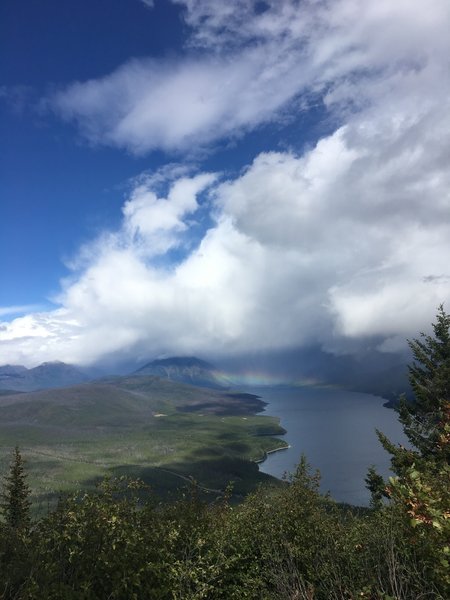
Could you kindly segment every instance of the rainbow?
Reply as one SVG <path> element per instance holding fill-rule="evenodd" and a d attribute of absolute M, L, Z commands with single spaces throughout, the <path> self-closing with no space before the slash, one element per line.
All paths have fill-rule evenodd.
<path fill-rule="evenodd" d="M 217 380 L 225 386 L 265 387 L 272 386 L 307 387 L 330 387 L 320 380 L 312 377 L 303 377 L 292 380 L 288 380 L 284 378 L 260 371 L 248 371 L 241 373 L 232 373 L 220 371 L 215 371 L 214 375 Z"/>

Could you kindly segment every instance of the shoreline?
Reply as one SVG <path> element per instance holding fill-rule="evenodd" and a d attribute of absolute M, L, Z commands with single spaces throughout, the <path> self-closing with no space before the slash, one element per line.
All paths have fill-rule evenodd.
<path fill-rule="evenodd" d="M 277 452 L 289 449 L 291 448 L 291 445 L 286 443 L 286 445 L 285 446 L 281 446 L 271 450 L 264 451 L 264 453 L 263 458 L 253 461 L 257 464 L 261 464 L 262 463 L 267 459 L 268 455 Z"/>
<path fill-rule="evenodd" d="M 280 440 L 280 442 L 286 444 L 275 448 L 270 450 L 264 451 L 263 457 L 252 462 L 256 463 L 254 464 L 260 465 L 265 462 L 270 454 L 290 449 L 291 445 L 283 440 Z M 265 400 L 263 395 L 257 395 L 258 398 L 263 402 L 265 406 L 262 411 L 262 416 L 275 417 L 278 421 L 279 426 L 281 427 L 281 417 L 273 415 L 264 415 L 266 408 L 269 404 L 269 401 Z M 286 435 L 287 431 L 283 426 L 284 433 L 280 435 Z M 255 395 L 257 394 L 253 394 L 251 395 Z M 259 471 L 259 465 L 258 469 Z"/>

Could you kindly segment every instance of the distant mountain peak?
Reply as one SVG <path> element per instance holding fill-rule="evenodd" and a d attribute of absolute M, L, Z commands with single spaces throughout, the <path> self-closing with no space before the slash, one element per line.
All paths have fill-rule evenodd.
<path fill-rule="evenodd" d="M 30 370 L 30 371 L 47 370 L 45 369 L 57 370 L 61 370 L 59 371 L 66 370 L 79 371 L 78 367 L 61 361 L 47 361 L 42 363 Z"/>
<path fill-rule="evenodd" d="M 175 357 L 171 357 L 160 359 L 156 359 L 148 363 L 136 371 L 136 373 L 140 371 L 149 367 L 169 367 L 171 366 L 183 368 L 184 367 L 188 368 L 197 367 L 203 369 L 210 370 L 214 370 L 214 366 L 207 362 L 194 356 L 177 356 Z"/>
<path fill-rule="evenodd" d="M 138 376 L 155 376 L 173 381 L 204 387 L 219 388 L 223 388 L 222 383 L 217 376 L 216 371 L 214 366 L 207 362 L 194 356 L 178 356 L 161 359 L 157 359 L 148 363 L 134 372 L 133 375 Z"/>
<path fill-rule="evenodd" d="M 55 361 L 46 361 L 37 366 L 40 366 L 38 367 L 55 366 L 61 365 L 68 366 L 73 366 L 58 360 L 53 360 Z"/>

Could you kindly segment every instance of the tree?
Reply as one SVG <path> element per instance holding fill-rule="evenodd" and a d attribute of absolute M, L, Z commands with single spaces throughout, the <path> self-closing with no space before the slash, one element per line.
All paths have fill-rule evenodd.
<path fill-rule="evenodd" d="M 386 485 L 382 476 L 378 474 L 374 466 L 370 466 L 365 481 L 367 489 L 371 492 L 371 504 L 372 508 L 376 509 L 380 509 L 383 504 L 383 499 L 386 495 L 385 491 Z"/>
<path fill-rule="evenodd" d="M 424 458 L 449 461 L 450 439 L 450 316 L 445 313 L 442 304 L 438 310 L 436 323 L 433 324 L 434 336 L 421 334 L 421 340 L 417 339 L 408 342 L 415 361 L 409 368 L 410 382 L 415 395 L 415 403 L 408 403 L 403 400 L 399 408 L 399 416 L 405 432 L 410 441 L 418 450 Z"/>
<path fill-rule="evenodd" d="M 413 448 L 409 450 L 393 445 L 383 434 L 377 432 L 383 445 L 392 456 L 394 471 L 399 474 L 405 468 L 420 460 L 425 460 L 448 464 L 450 459 L 450 315 L 446 315 L 442 305 L 438 309 L 436 321 L 433 325 L 434 336 L 421 333 L 421 338 L 408 341 L 415 361 L 409 367 L 409 380 L 415 396 L 415 401 L 407 401 L 403 396 L 397 409 L 405 433 Z"/>
<path fill-rule="evenodd" d="M 399 510 L 411 530 L 411 543 L 420 544 L 423 564 L 427 566 L 429 576 L 439 588 L 450 594 L 450 543 L 450 426 L 450 318 L 441 305 L 438 309 L 436 321 L 432 326 L 434 335 L 421 334 L 420 338 L 408 342 L 412 351 L 414 362 L 409 368 L 409 380 L 416 399 L 411 403 L 402 398 L 397 411 L 405 433 L 412 447 L 395 446 L 383 433 L 377 432 L 382 445 L 391 455 L 392 468 L 396 476 L 390 478 L 388 486 L 372 469 L 366 480 L 371 491 L 373 505 L 380 507 L 380 492 L 391 499 L 393 507 Z"/>
<path fill-rule="evenodd" d="M 13 453 L 9 474 L 4 478 L 3 491 L 1 495 L 1 508 L 7 524 L 12 528 L 16 530 L 28 529 L 30 522 L 30 489 L 26 481 L 27 476 L 24 469 L 24 462 L 18 447 L 16 446 Z"/>

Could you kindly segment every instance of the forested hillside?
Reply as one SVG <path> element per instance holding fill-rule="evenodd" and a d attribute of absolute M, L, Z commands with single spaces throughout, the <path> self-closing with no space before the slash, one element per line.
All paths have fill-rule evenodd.
<path fill-rule="evenodd" d="M 145 480 L 162 497 L 185 485 L 187 477 L 195 477 L 203 488 L 224 489 L 231 478 L 235 481 L 235 494 L 245 494 L 259 483 L 272 479 L 260 471 L 254 461 L 263 458 L 266 452 L 286 444 L 275 436 L 285 433 L 277 418 L 257 414 L 266 405 L 258 396 L 230 391 L 200 388 L 143 374 L 139 376 L 114 377 L 95 382 L 63 388 L 0 396 L 0 469 L 5 470 L 8 466 L 10 449 L 19 443 L 28 461 L 27 466 L 32 494 L 33 509 L 45 514 L 49 504 L 54 505 L 60 491 L 69 492 L 92 489 L 103 477 L 124 475 Z"/>

